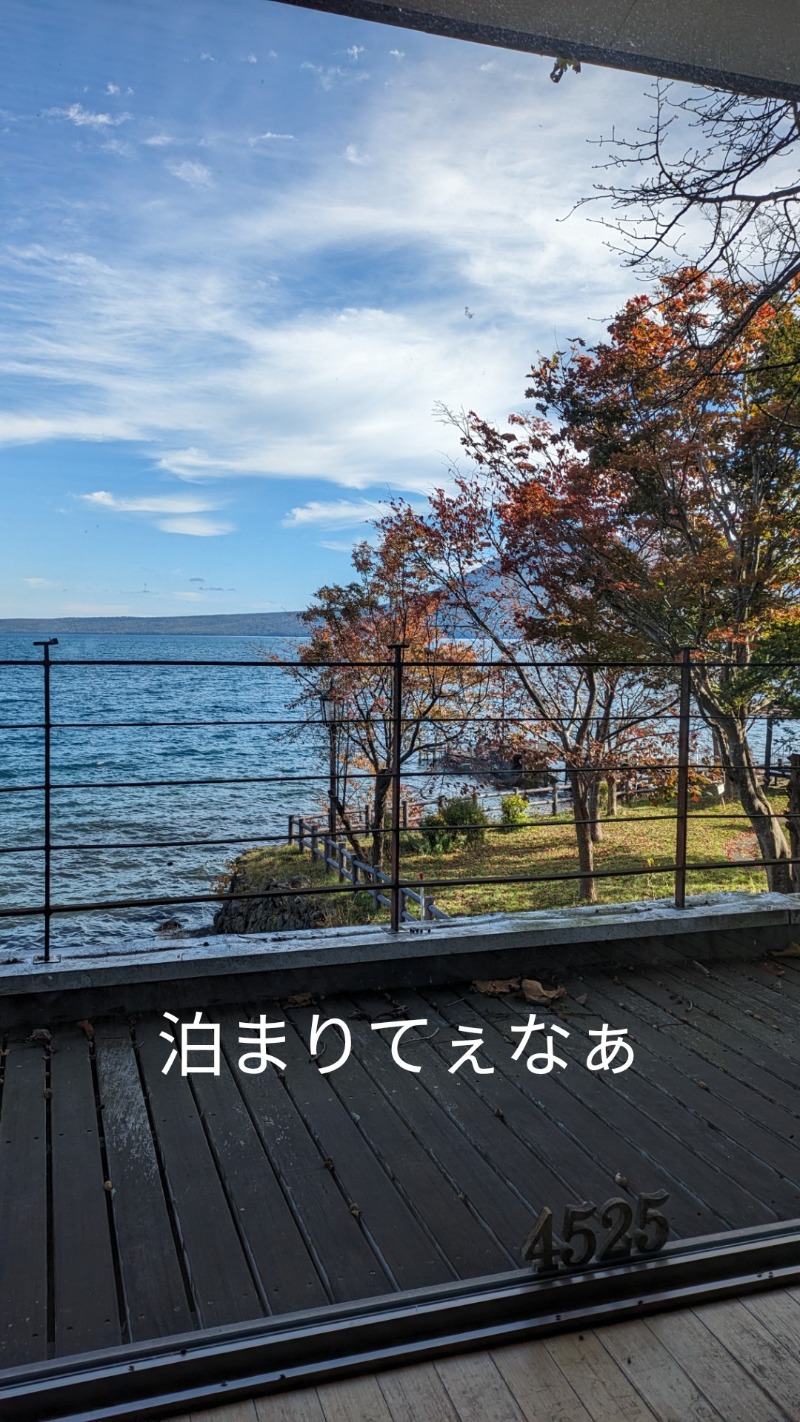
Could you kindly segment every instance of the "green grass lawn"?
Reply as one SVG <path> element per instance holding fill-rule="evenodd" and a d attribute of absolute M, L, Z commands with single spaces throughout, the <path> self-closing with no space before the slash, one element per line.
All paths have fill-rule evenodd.
<path fill-rule="evenodd" d="M 574 829 L 569 815 L 559 815 L 511 829 L 488 826 L 483 843 L 434 854 L 419 851 L 419 835 L 403 835 L 400 876 L 415 886 L 421 873 L 425 880 L 567 874 L 578 871 Z M 619 877 L 597 878 L 597 897 L 601 903 L 670 897 L 674 888 L 672 874 L 656 872 L 675 861 L 675 804 L 658 805 L 621 806 L 619 818 L 602 820 L 603 841 L 595 845 L 595 869 L 621 871 Z M 736 861 L 758 858 L 756 841 L 738 803 L 727 807 L 702 803 L 691 806 L 688 836 L 688 865 L 719 861 L 731 867 L 713 870 L 690 869 L 687 878 L 687 894 L 726 890 L 757 892 L 767 889 L 765 871 L 754 867 L 737 867 Z M 577 879 L 551 882 L 439 886 L 428 891 L 440 908 L 453 915 L 571 906 L 580 902 Z M 250 850 L 235 862 L 254 892 L 270 878 L 284 881 L 300 874 L 308 885 L 336 884 L 336 874 L 325 875 L 320 864 L 311 864 L 310 855 L 288 845 Z M 386 909 L 374 909 L 369 893 L 326 895 L 324 905 L 332 925 L 386 919 Z M 772 798 L 777 810 L 784 809 L 785 797 L 778 793 Z"/>

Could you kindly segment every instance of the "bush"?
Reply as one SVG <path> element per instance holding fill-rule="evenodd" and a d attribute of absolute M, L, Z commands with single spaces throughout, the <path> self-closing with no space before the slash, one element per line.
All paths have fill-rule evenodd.
<path fill-rule="evenodd" d="M 423 817 L 419 825 L 424 849 L 431 853 L 444 852 L 463 846 L 473 847 L 484 842 L 485 829 L 490 821 L 484 807 L 470 796 L 457 796 L 443 801 L 437 812 Z"/>
<path fill-rule="evenodd" d="M 503 825 L 510 827 L 526 824 L 529 820 L 529 805 L 526 797 L 513 792 L 501 798 L 501 816 Z"/>

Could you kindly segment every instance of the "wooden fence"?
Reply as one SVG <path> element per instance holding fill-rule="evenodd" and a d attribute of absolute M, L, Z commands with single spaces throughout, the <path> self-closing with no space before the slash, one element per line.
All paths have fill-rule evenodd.
<path fill-rule="evenodd" d="M 312 861 L 322 861 L 326 868 L 337 871 L 340 883 L 349 882 L 355 885 L 362 884 L 371 893 L 375 907 L 379 904 L 391 908 L 391 899 L 385 890 L 391 888 L 392 878 L 378 867 L 361 860 L 340 840 L 331 838 L 327 833 L 322 831 L 319 823 L 301 816 L 289 815 L 289 844 L 296 843 L 301 852 L 310 851 Z M 426 895 L 422 883 L 419 891 L 403 887 L 399 888 L 401 922 L 412 923 L 449 919 L 449 915 L 437 906 L 432 897 Z M 411 910 L 412 903 L 416 908 L 416 913 Z"/>

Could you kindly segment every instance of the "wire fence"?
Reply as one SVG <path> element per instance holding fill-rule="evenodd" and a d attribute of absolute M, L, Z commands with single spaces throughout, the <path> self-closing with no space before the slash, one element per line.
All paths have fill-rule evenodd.
<path fill-rule="evenodd" d="M 719 819 L 721 813 L 691 799 L 699 784 L 722 794 L 731 759 L 722 760 L 695 699 L 694 678 L 713 665 L 685 648 L 678 661 L 603 664 L 586 661 L 412 661 L 395 645 L 389 658 L 309 665 L 301 660 L 58 658 L 55 639 L 35 643 L 41 657 L 0 660 L 0 668 L 23 669 L 39 678 L 40 718 L 1 721 L 4 742 L 18 732 L 40 736 L 40 775 L 0 786 L 0 797 L 37 797 L 39 833 L 28 841 L 0 844 L 1 863 L 19 854 L 38 857 L 41 889 L 34 902 L 3 904 L 0 920 L 41 920 L 41 957 L 51 960 L 53 923 L 62 916 L 285 897 L 286 887 L 124 895 L 76 899 L 59 893 L 59 856 L 118 850 L 134 855 L 152 849 L 198 849 L 296 843 L 293 820 L 322 833 L 324 881 L 303 884 L 303 896 L 361 895 L 370 883 L 373 905 L 385 905 L 391 934 L 447 915 L 436 907 L 431 890 L 492 889 L 558 884 L 580 888 L 616 879 L 670 882 L 675 908 L 686 907 L 688 874 L 787 868 L 792 889 L 799 886 L 800 756 L 773 759 L 773 725 L 779 713 L 764 713 L 763 758 L 753 763 L 765 792 L 786 783 L 787 809 L 773 806 L 789 837 L 790 857 L 766 855 L 752 809 L 725 809 L 725 820 L 755 828 L 757 851 L 751 858 L 698 858 L 687 851 L 690 822 Z M 146 739 L 154 729 L 205 730 L 257 726 L 271 736 L 278 728 L 313 729 L 328 739 L 329 763 L 299 774 L 259 767 L 264 773 L 114 779 L 84 773 L 68 779 L 53 774 L 53 748 L 64 731 L 123 730 Z M 304 805 L 289 817 L 287 833 L 207 835 L 190 839 L 165 836 L 61 839 L 54 832 L 54 807 L 62 795 L 86 790 L 98 799 L 111 790 L 146 792 L 183 787 L 220 788 L 296 786 L 298 797 L 313 790 L 327 813 L 327 831 Z M 243 669 L 281 669 L 301 679 L 294 717 L 155 717 L 58 719 L 58 690 L 63 678 L 81 677 L 88 669 L 131 668 L 222 668 L 234 681 Z M 433 778 L 450 772 L 474 782 L 489 775 L 499 787 L 545 812 L 524 817 L 524 830 L 535 836 L 555 816 L 569 815 L 578 853 L 578 867 L 541 869 L 535 850 L 515 858 L 514 872 L 424 873 L 418 867 L 420 853 L 444 843 L 496 842 L 514 826 L 504 823 L 447 824 L 442 797 L 428 793 Z M 624 672 L 633 685 L 657 678 L 659 703 L 621 712 L 576 698 L 566 707 L 523 704 L 530 679 L 587 678 Z M 672 860 L 611 867 L 592 860 L 594 832 L 613 817 L 614 826 L 673 821 Z M 351 687 L 379 678 L 384 694 L 365 712 L 357 698 L 336 698 L 336 681 Z M 435 704 L 420 703 L 420 677 L 438 677 Z M 630 805 L 657 797 L 662 804 L 633 812 Z M 620 793 L 623 813 L 610 805 L 612 787 Z M 598 792 L 602 783 L 609 799 L 602 814 Z M 659 739 L 659 754 L 652 754 L 654 727 Z"/>

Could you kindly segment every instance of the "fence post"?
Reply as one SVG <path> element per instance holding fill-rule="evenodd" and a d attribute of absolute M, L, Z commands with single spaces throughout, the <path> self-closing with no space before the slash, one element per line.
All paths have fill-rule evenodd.
<path fill-rule="evenodd" d="M 675 908 L 685 909 L 688 817 L 691 686 L 691 648 L 682 649 L 680 666 L 681 670 L 680 683 L 676 831 L 674 902 Z"/>
<path fill-rule="evenodd" d="M 43 961 L 50 962 L 51 912 L 51 736 L 50 661 L 50 647 L 58 644 L 58 638 L 52 638 L 45 641 L 36 641 L 33 645 L 42 647 L 43 663 L 44 794 L 44 928 Z"/>
<path fill-rule="evenodd" d="M 769 788 L 771 781 L 771 766 L 772 752 L 773 730 L 773 716 L 769 715 L 766 721 L 764 771 L 763 785 L 765 789 Z"/>
<path fill-rule="evenodd" d="M 310 850 L 312 862 L 316 861 L 318 857 L 318 849 L 317 845 L 318 829 L 316 822 L 313 822 L 311 828 L 311 845 Z"/>
<path fill-rule="evenodd" d="M 291 847 L 294 841 L 294 830 L 295 816 L 291 813 L 288 818 L 288 842 Z"/>
<path fill-rule="evenodd" d="M 790 768 L 788 784 L 788 797 L 785 815 L 789 835 L 791 860 L 791 880 L 793 892 L 800 893 L 800 755 L 793 752 L 790 756 Z"/>
<path fill-rule="evenodd" d="M 552 787 L 551 815 L 556 816 L 558 813 L 558 784 L 557 780 L 554 780 Z"/>
<path fill-rule="evenodd" d="M 402 908 L 399 884 L 400 872 L 400 847 L 401 757 L 403 644 L 393 644 L 392 707 L 391 799 L 390 860 L 391 885 L 390 892 L 391 931 L 397 933 L 400 927 Z"/>

